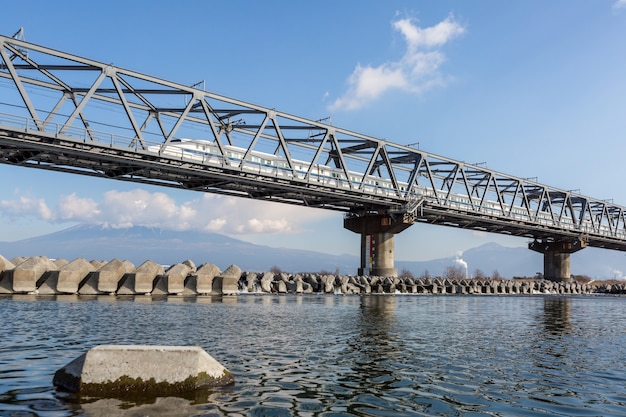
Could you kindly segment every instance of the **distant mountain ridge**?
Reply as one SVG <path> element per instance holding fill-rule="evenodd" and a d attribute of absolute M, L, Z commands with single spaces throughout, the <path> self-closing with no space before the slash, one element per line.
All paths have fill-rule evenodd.
<path fill-rule="evenodd" d="M 319 271 L 323 269 L 334 271 L 338 269 L 342 271 L 356 270 L 357 257 L 346 255 L 338 256 L 294 249 L 274 248 L 250 243 L 219 234 L 194 231 L 173 231 L 138 226 L 124 229 L 107 227 L 100 225 L 79 225 L 61 231 L 13 242 L 0 242 L 0 254 L 9 259 L 18 256 L 33 256 L 42 255 L 51 258 L 73 259 L 80 257 L 88 259 L 107 260 L 116 258 L 126 260 L 138 265 L 148 260 L 167 265 L 190 259 L 197 264 L 212 263 L 225 270 L 232 263 L 245 270 L 254 271 L 266 271 L 275 266 L 287 271 Z"/>
<path fill-rule="evenodd" d="M 224 270 L 233 263 L 246 271 L 266 271 L 275 266 L 286 272 L 339 272 L 345 274 L 355 274 L 359 264 L 359 257 L 352 255 L 334 255 L 318 252 L 284 248 L 275 248 L 246 242 L 220 234 L 191 231 L 174 231 L 155 228 L 137 227 L 118 229 L 97 225 L 80 225 L 49 234 L 13 242 L 0 242 L 0 254 L 9 259 L 20 256 L 46 256 L 50 258 L 64 258 L 70 260 L 80 257 L 88 259 L 106 260 L 117 259 L 129 260 L 137 266 L 147 260 L 167 265 L 190 259 L 197 264 L 212 263 Z M 543 256 L 526 248 L 512 248 L 493 243 L 488 243 L 465 251 L 461 259 L 452 257 L 423 261 L 408 261 L 396 260 L 395 265 L 399 271 L 406 269 L 416 276 L 420 276 L 427 272 L 432 276 L 443 275 L 448 266 L 467 267 L 468 275 L 473 276 L 477 270 L 490 277 L 496 270 L 502 277 L 531 276 L 543 271 Z M 621 278 L 622 272 L 626 272 L 626 254 L 614 251 L 588 248 L 572 255 L 572 273 L 600 279 Z"/>

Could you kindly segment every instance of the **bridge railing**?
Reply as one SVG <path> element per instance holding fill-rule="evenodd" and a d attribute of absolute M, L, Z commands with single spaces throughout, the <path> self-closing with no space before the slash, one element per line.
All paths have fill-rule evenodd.
<path fill-rule="evenodd" d="M 350 190 L 351 186 L 348 180 L 325 175 L 306 176 L 304 171 L 295 171 L 284 167 L 270 166 L 255 162 L 206 153 L 190 153 L 179 147 L 166 145 L 159 142 L 145 142 L 141 145 L 137 138 L 74 126 L 63 128 L 62 124 L 50 122 L 44 123 L 25 116 L 0 112 L 0 126 L 10 127 L 35 136 L 43 134 L 50 137 L 80 143 L 102 146 L 137 153 L 138 158 L 142 155 L 149 154 L 168 159 L 256 174 L 268 177 L 281 178 L 338 189 Z M 568 217 L 556 223 L 552 215 L 540 212 L 535 218 L 513 211 L 507 215 L 500 207 L 487 205 L 472 208 L 465 195 L 449 194 L 442 204 L 444 191 L 416 185 L 410 192 L 411 199 L 421 201 L 421 206 L 439 207 L 463 213 L 508 221 L 514 221 L 530 225 L 534 224 L 543 227 L 570 231 L 582 234 L 594 234 L 626 240 L 626 230 L 617 227 L 613 228 L 602 224 L 594 226 L 588 221 L 577 224 Z M 364 187 L 361 191 L 367 194 L 391 198 L 396 196 L 393 190 L 379 186 Z"/>
<path fill-rule="evenodd" d="M 126 136 L 75 126 L 68 127 L 61 123 L 49 122 L 39 122 L 30 117 L 0 112 L 0 125 L 16 128 L 22 132 L 34 135 L 39 135 L 43 133 L 51 137 L 81 143 L 104 146 L 137 153 L 158 155 L 159 157 L 209 166 L 215 166 L 225 169 L 235 170 L 248 173 L 255 173 L 263 176 L 277 178 L 285 178 L 310 184 L 314 183 L 318 185 L 331 188 L 349 190 L 351 186 L 349 179 L 337 177 L 327 174 L 306 175 L 305 171 L 270 165 L 257 162 L 203 152 L 191 152 L 186 149 L 171 145 L 143 140 L 143 144 L 135 137 Z M 363 187 L 363 192 L 373 195 L 387 197 L 397 197 L 394 191 L 386 187 L 373 185 Z"/>
<path fill-rule="evenodd" d="M 138 150 L 138 145 L 132 146 L 133 138 L 112 134 L 108 132 L 93 130 L 75 126 L 71 126 L 64 129 L 62 124 L 54 122 L 39 122 L 29 117 L 0 112 L 0 125 L 10 126 L 21 130 L 25 133 L 39 134 L 44 133 L 56 138 L 72 139 L 82 142 L 95 142 L 107 146 L 114 146 Z"/>

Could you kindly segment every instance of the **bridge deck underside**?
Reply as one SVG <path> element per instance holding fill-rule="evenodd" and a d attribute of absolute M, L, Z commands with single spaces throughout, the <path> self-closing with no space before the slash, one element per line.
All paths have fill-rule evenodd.
<path fill-rule="evenodd" d="M 53 137 L 35 136 L 0 128 L 0 163 L 70 173 L 204 192 L 235 196 L 346 212 L 356 209 L 373 209 L 382 205 L 392 206 L 398 204 L 386 198 L 373 199 L 356 192 L 345 191 L 338 194 L 336 190 L 325 187 L 319 184 L 281 178 L 273 178 L 243 171 L 237 168 L 217 167 L 159 156 L 149 152 L 144 153 L 93 144 L 62 140 Z"/>
<path fill-rule="evenodd" d="M 474 230 L 547 241 L 563 240 L 568 241 L 577 239 L 582 235 L 573 231 L 569 232 L 557 227 L 538 227 L 532 224 L 523 222 L 512 222 L 508 219 L 489 216 L 478 216 L 474 214 L 459 212 L 445 208 L 431 207 L 425 208 L 416 221 L 427 223 L 461 228 L 469 230 Z M 587 236 L 587 246 L 601 248 L 626 251 L 626 243 L 617 239 L 594 236 Z"/>

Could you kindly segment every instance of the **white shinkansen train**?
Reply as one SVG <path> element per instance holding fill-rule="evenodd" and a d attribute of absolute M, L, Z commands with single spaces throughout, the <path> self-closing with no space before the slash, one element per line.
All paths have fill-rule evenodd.
<path fill-rule="evenodd" d="M 310 166 L 308 162 L 292 159 L 293 171 L 289 166 L 285 158 L 271 154 L 255 151 L 251 151 L 247 159 L 243 161 L 247 149 L 223 144 L 224 154 L 223 156 L 215 143 L 210 141 L 190 139 L 173 139 L 167 146 L 159 145 L 148 146 L 148 151 L 158 153 L 163 156 L 188 159 L 209 164 L 221 165 L 228 164 L 241 167 L 245 171 L 281 177 L 305 179 Z M 350 182 L 359 185 L 363 174 L 351 173 L 349 182 L 343 170 L 316 163 L 310 173 L 310 180 L 334 187 L 350 189 Z M 392 181 L 367 175 L 363 183 L 365 191 L 378 194 L 395 194 Z M 403 187 L 402 192 L 407 188 Z"/>
<path fill-rule="evenodd" d="M 292 159 L 293 169 L 290 169 L 286 159 L 276 155 L 251 150 L 245 162 L 243 159 L 248 149 L 224 144 L 224 156 L 219 150 L 216 144 L 210 141 L 183 138 L 173 140 L 167 145 L 153 145 L 148 147 L 148 151 L 164 156 L 190 160 L 222 166 L 228 164 L 248 172 L 279 177 L 305 179 L 310 166 L 308 162 Z M 530 221 L 551 226 L 555 226 L 555 220 L 550 211 L 538 211 L 537 216 L 529 216 L 529 210 L 522 207 L 508 205 L 493 201 L 484 201 L 481 207 L 481 199 L 464 195 L 455 194 L 442 190 L 433 191 L 430 187 L 415 186 L 412 193 L 417 198 L 422 198 L 432 203 L 439 204 L 446 200 L 446 207 L 466 211 L 476 211 L 490 216 L 505 217 L 511 220 L 526 222 Z M 351 185 L 359 186 L 363 178 L 363 192 L 394 197 L 396 193 L 391 180 L 373 176 L 364 176 L 359 173 L 348 172 L 348 179 L 343 170 L 316 163 L 310 171 L 309 181 L 336 188 L 350 189 Z M 588 218 L 582 227 L 577 227 L 572 219 L 567 217 L 560 220 L 560 227 L 565 227 L 569 224 L 571 228 L 581 231 L 593 231 Z M 406 192 L 407 183 L 398 183 L 401 192 Z M 602 233 L 610 233 L 608 226 L 601 226 Z M 435 198 L 435 191 L 439 199 Z"/>

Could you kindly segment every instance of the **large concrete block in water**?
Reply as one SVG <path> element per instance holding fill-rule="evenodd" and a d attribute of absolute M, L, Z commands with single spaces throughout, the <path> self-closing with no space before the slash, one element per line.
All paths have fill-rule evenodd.
<path fill-rule="evenodd" d="M 9 261 L 15 265 L 19 265 L 20 264 L 28 259 L 28 257 L 14 257 Z"/>
<path fill-rule="evenodd" d="M 152 261 L 149 260 L 145 262 L 136 270 L 135 275 L 136 279 L 135 284 L 135 289 L 137 293 L 149 293 L 153 290 L 154 286 L 154 281 L 156 276 L 164 273 L 164 268 L 163 266 Z"/>
<path fill-rule="evenodd" d="M 231 295 L 238 294 L 239 292 L 238 282 L 241 277 L 242 272 L 240 268 L 235 265 L 230 265 L 223 273 L 216 277 L 213 281 L 213 292 L 218 294 Z"/>
<path fill-rule="evenodd" d="M 16 266 L 13 270 L 6 273 L 12 281 L 13 292 L 18 293 L 27 293 L 34 292 L 37 288 L 37 283 L 42 276 L 49 271 L 53 271 L 57 270 L 56 265 L 46 257 L 42 256 L 37 256 L 28 258 L 23 262 Z"/>
<path fill-rule="evenodd" d="M 262 292 L 267 293 L 271 293 L 272 291 L 272 284 L 274 280 L 274 273 L 270 272 L 265 272 L 260 280 L 261 288 Z"/>
<path fill-rule="evenodd" d="M 188 259 L 188 260 L 183 261 L 182 264 L 186 265 L 190 268 L 190 272 L 196 272 L 197 269 L 195 263 L 191 260 Z"/>
<path fill-rule="evenodd" d="M 13 269 L 15 266 L 14 264 L 1 255 L 0 256 L 0 272 Z"/>
<path fill-rule="evenodd" d="M 103 266 L 106 262 L 106 261 L 95 260 L 91 260 L 90 263 L 95 267 L 93 268 L 98 269 Z"/>
<path fill-rule="evenodd" d="M 136 270 L 125 275 L 124 279 L 118 291 L 118 294 L 150 294 L 154 288 L 154 283 L 157 276 L 164 274 L 164 270 L 163 266 L 150 260 L 147 260 L 139 266 Z"/>
<path fill-rule="evenodd" d="M 97 282 L 97 291 L 103 293 L 115 293 L 122 278 L 125 274 L 134 271 L 135 269 L 134 265 L 128 261 L 122 261 L 118 259 L 114 259 L 105 264 L 94 272 L 93 276 Z"/>
<path fill-rule="evenodd" d="M 170 267 L 161 275 L 157 277 L 154 289 L 152 294 L 157 295 L 184 294 L 185 290 L 185 281 L 189 274 L 195 271 L 195 265 L 189 264 L 189 260 L 184 262 L 175 264 Z"/>
<path fill-rule="evenodd" d="M 219 268 L 216 265 L 207 263 L 200 266 L 197 270 L 195 274 L 197 278 L 196 285 L 196 292 L 199 294 L 207 294 L 213 292 L 213 280 L 220 272 Z"/>
<path fill-rule="evenodd" d="M 179 294 L 183 293 L 185 280 L 192 271 L 192 267 L 187 263 L 179 263 L 172 266 L 166 270 L 164 275 L 165 281 L 167 285 L 166 290 L 168 294 Z"/>
<path fill-rule="evenodd" d="M 9 282 L 9 275 L 4 272 L 11 270 L 16 266 L 0 254 L 0 293 L 9 293 L 9 294 L 13 292 L 12 286 L 12 282 Z"/>
<path fill-rule="evenodd" d="M 200 347 L 190 346 L 105 345 L 101 345 L 91 349 L 56 372 L 52 381 L 56 387 L 83 395 L 102 397 L 114 397 L 118 396 L 131 397 L 135 395 L 143 397 L 148 396 L 160 397 L 181 394 L 201 389 L 229 385 L 234 383 L 234 377 L 229 371 Z"/>
<path fill-rule="evenodd" d="M 69 261 L 63 258 L 58 258 L 51 261 L 58 267 L 56 268 L 60 270 L 61 268 L 69 263 Z"/>
<path fill-rule="evenodd" d="M 78 292 L 79 285 L 87 276 L 91 272 L 96 268 L 84 258 L 78 258 L 64 265 L 55 273 L 50 274 L 39 288 L 39 292 L 42 294 L 46 294 L 65 293 L 74 294 Z"/>

